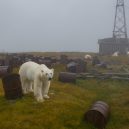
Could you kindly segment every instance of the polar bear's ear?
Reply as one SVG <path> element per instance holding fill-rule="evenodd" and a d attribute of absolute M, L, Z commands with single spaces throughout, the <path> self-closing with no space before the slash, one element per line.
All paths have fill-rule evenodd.
<path fill-rule="evenodd" d="M 52 67 L 51 71 L 54 73 L 54 69 Z"/>

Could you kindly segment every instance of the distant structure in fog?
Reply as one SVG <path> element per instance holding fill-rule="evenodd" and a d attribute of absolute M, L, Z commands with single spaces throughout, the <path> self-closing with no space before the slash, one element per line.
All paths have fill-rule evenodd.
<path fill-rule="evenodd" d="M 127 34 L 126 19 L 125 15 L 125 11 L 124 0 L 117 0 L 116 9 L 115 16 L 114 25 L 113 32 L 113 36 L 110 38 L 99 39 L 98 41 L 99 45 L 99 53 L 102 55 L 111 55 L 115 52 L 117 51 L 121 54 L 126 54 L 129 49 L 129 40 Z"/>

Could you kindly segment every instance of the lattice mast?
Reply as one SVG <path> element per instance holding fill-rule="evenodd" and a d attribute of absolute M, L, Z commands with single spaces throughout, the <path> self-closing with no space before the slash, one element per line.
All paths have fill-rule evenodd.
<path fill-rule="evenodd" d="M 127 38 L 127 29 L 126 22 L 125 11 L 124 0 L 117 0 L 116 8 L 115 15 L 114 26 L 113 33 L 113 37 L 116 38 Z"/>

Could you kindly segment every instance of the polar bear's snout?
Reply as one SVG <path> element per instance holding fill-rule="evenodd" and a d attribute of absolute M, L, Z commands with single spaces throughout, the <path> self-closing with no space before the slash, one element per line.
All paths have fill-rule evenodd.
<path fill-rule="evenodd" d="M 48 79 L 49 81 L 52 80 L 53 76 L 52 74 L 48 74 L 47 77 L 48 75 Z"/>
<path fill-rule="evenodd" d="M 47 73 L 46 72 L 46 76 L 49 81 L 52 80 L 53 76 L 53 69 L 51 70 Z"/>
<path fill-rule="evenodd" d="M 49 81 L 53 79 L 51 78 L 48 79 Z"/>

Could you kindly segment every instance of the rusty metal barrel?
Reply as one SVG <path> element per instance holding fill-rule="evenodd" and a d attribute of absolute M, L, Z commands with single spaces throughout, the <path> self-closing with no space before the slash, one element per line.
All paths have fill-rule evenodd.
<path fill-rule="evenodd" d="M 20 98 L 23 96 L 21 84 L 19 75 L 17 74 L 9 74 L 5 76 L 2 78 L 3 87 L 5 95 L 5 98 L 10 100 Z"/>
<path fill-rule="evenodd" d="M 70 82 L 75 83 L 76 81 L 76 74 L 74 73 L 64 72 L 60 72 L 59 75 L 59 79 L 58 77 L 59 81 L 64 82 Z"/>
<path fill-rule="evenodd" d="M 106 125 L 109 118 L 110 111 L 109 106 L 108 104 L 102 101 L 98 101 L 94 103 L 89 110 L 89 111 L 86 112 L 84 116 L 84 119 L 89 122 L 95 126 L 99 129 L 104 129 Z"/>
<path fill-rule="evenodd" d="M 11 67 L 9 66 L 0 66 L 0 77 L 6 76 L 8 74 L 12 71 Z"/>

